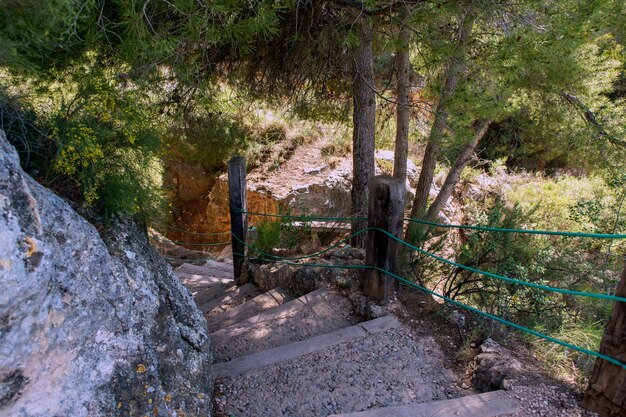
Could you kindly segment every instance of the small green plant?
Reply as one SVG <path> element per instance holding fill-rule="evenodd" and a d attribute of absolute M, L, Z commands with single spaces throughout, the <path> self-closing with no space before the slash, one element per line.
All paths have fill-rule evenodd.
<path fill-rule="evenodd" d="M 394 165 L 393 161 L 384 159 L 378 159 L 377 158 L 376 163 L 378 167 L 382 172 L 384 174 L 389 175 L 393 175 L 393 171 Z"/>
<path fill-rule="evenodd" d="M 351 286 L 351 285 L 350 281 L 346 280 L 341 280 L 337 282 L 337 288 L 341 290 L 346 290 L 350 288 Z"/>
<path fill-rule="evenodd" d="M 542 339 L 540 340 L 534 339 L 532 342 L 534 350 L 539 358 L 547 365 L 549 371 L 557 378 L 568 378 L 572 376 L 572 365 L 575 366 L 576 372 L 574 372 L 575 380 L 582 388 L 587 381 L 592 372 L 595 361 L 595 357 L 589 356 Z M 599 348 L 604 329 L 602 322 L 582 321 L 575 321 L 567 320 L 557 331 L 553 331 L 550 335 L 556 338 L 592 351 L 597 351 Z M 541 325 L 537 325 L 541 331 Z"/>
<path fill-rule="evenodd" d="M 506 170 L 507 157 L 506 156 L 497 159 L 493 161 L 492 162 L 489 167 L 489 172 L 492 176 L 497 174 L 497 173 L 501 171 Z"/>
<path fill-rule="evenodd" d="M 341 157 L 349 155 L 351 151 L 351 146 L 348 142 L 344 142 L 338 143 L 332 142 L 327 144 L 322 147 L 321 152 L 322 156 L 327 159 L 331 157 Z"/>
<path fill-rule="evenodd" d="M 284 124 L 279 122 L 270 123 L 257 133 L 255 135 L 253 139 L 262 144 L 267 145 L 273 145 L 277 143 L 285 141 L 287 138 L 287 133 L 286 128 Z"/>
<path fill-rule="evenodd" d="M 483 170 L 469 166 L 466 166 L 462 172 L 460 177 L 461 181 L 471 183 L 475 181 L 478 177 L 480 175 L 484 172 Z"/>
<path fill-rule="evenodd" d="M 257 230 L 258 236 L 254 246 L 263 252 L 270 253 L 277 247 L 280 241 L 281 231 L 281 221 L 273 221 L 262 221 L 257 226 Z M 255 253 L 254 257 L 264 258 L 265 256 L 259 253 Z"/>

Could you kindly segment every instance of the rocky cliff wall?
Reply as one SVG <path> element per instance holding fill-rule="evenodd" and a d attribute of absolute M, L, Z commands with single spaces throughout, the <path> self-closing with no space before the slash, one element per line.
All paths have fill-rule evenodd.
<path fill-rule="evenodd" d="M 210 341 L 206 332 L 204 319 L 189 294 L 162 259 L 149 245 L 144 231 L 133 222 L 121 220 L 103 236 L 63 200 L 37 183 L 20 169 L 17 153 L 0 132 L 0 416 L 132 416 L 211 415 Z"/>

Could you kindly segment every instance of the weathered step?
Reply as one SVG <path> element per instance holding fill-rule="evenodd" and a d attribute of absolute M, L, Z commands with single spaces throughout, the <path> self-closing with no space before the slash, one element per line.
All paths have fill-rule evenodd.
<path fill-rule="evenodd" d="M 282 345 L 306 339 L 310 337 L 326 333 L 350 325 L 351 311 L 351 304 L 346 298 L 323 289 L 319 289 L 284 304 L 272 310 L 266 311 L 211 334 L 211 338 L 214 344 L 214 359 L 216 363 L 225 362 L 237 357 Z"/>
<path fill-rule="evenodd" d="M 231 285 L 233 284 L 233 279 L 199 275 L 192 275 L 180 274 L 178 276 L 180 280 L 192 293 L 202 289 L 216 285 L 226 284 Z"/>
<path fill-rule="evenodd" d="M 197 289 L 196 291 L 192 291 L 192 294 L 197 306 L 199 307 L 206 304 L 211 301 L 220 297 L 232 287 L 232 283 L 226 284 L 218 283 L 211 286 L 203 288 Z"/>
<path fill-rule="evenodd" d="M 225 328 L 232 325 L 268 310 L 275 308 L 292 299 L 285 289 L 278 287 L 251 299 L 242 304 L 225 311 L 215 316 L 207 318 L 207 325 L 209 332 L 213 332 L 221 328 Z"/>
<path fill-rule="evenodd" d="M 455 375 L 445 367 L 443 354 L 435 340 L 430 337 L 414 338 L 410 330 L 401 325 L 349 339 L 309 353 L 258 368 L 251 364 L 255 360 L 260 361 L 278 353 L 273 349 L 269 355 L 250 357 L 236 366 L 253 368 L 244 373 L 232 376 L 242 371 L 235 368 L 235 360 L 229 364 L 215 365 L 218 374 L 223 376 L 217 382 L 220 400 L 217 411 L 242 417 L 265 416 L 316 417 L 412 404 L 458 397 L 462 391 L 457 388 Z M 292 344 L 285 348 L 284 355 L 289 355 L 289 349 L 301 349 L 306 352 L 306 342 L 299 345 Z"/>
<path fill-rule="evenodd" d="M 520 410 L 518 403 L 503 391 L 494 391 L 480 394 L 445 400 L 376 409 L 353 413 L 335 414 L 329 417 L 396 417 L 400 416 L 405 417 L 454 417 L 458 416 L 469 417 L 494 417 L 517 412 Z"/>
<path fill-rule="evenodd" d="M 207 260 L 205 265 L 201 266 L 184 263 L 180 267 L 176 268 L 175 273 L 204 275 L 207 276 L 217 276 L 229 278 L 233 278 L 233 270 L 232 265 L 226 264 L 226 263 L 209 260 Z"/>
<path fill-rule="evenodd" d="M 206 264 L 204 266 L 205 268 L 212 269 L 219 269 L 225 272 L 227 272 L 233 274 L 233 267 L 232 263 L 223 262 L 221 261 L 207 260 Z"/>
<path fill-rule="evenodd" d="M 235 287 L 225 293 L 221 296 L 202 305 L 197 306 L 202 312 L 209 316 L 213 316 L 240 304 L 261 294 L 262 292 L 257 286 L 251 283 L 247 283 L 239 287 Z"/>
<path fill-rule="evenodd" d="M 375 334 L 401 325 L 394 316 L 385 316 L 380 318 L 369 321 L 310 338 L 305 340 L 281 346 L 231 360 L 231 361 L 214 365 L 213 370 L 216 377 L 231 377 L 268 366 L 292 359 L 365 336 Z"/>

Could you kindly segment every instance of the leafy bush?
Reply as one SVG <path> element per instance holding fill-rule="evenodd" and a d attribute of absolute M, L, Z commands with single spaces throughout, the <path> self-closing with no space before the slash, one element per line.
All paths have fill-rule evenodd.
<path fill-rule="evenodd" d="M 305 222 L 296 224 L 296 220 L 288 219 L 276 219 L 262 221 L 257 224 L 257 238 L 254 244 L 255 247 L 264 252 L 271 253 L 277 250 L 286 250 L 290 252 L 297 248 L 304 242 L 309 242 L 313 240 L 312 230 L 309 224 Z M 258 253 L 253 254 L 260 258 L 267 258 Z M 288 215 L 290 213 L 280 213 Z M 266 259 L 271 261 L 273 259 Z"/>
<path fill-rule="evenodd" d="M 187 114 L 179 115 L 181 122 L 174 122 L 166 137 L 167 142 L 172 153 L 180 155 L 186 161 L 199 163 L 209 172 L 219 172 L 224 169 L 227 161 L 233 155 L 240 152 L 247 147 L 249 131 L 242 121 L 235 115 L 218 112 L 213 109 L 201 107 Z"/>
<path fill-rule="evenodd" d="M 69 199 L 93 212 L 107 216 L 121 211 L 152 218 L 165 215 L 164 200 L 161 194 L 161 132 L 158 115 L 151 107 L 149 97 L 139 89 L 122 85 L 99 72 L 94 71 L 82 74 L 80 85 L 67 84 L 63 86 L 65 97 L 48 86 L 41 95 L 34 93 L 22 99 L 23 107 L 12 105 L 7 94 L 1 103 L 3 110 L 13 109 L 12 113 L 2 112 L 5 117 L 10 114 L 14 125 L 19 118 L 30 120 L 29 128 L 9 128 L 7 133 L 10 141 L 18 146 L 28 172 L 44 184 Z M 29 101 L 34 103 L 43 101 L 47 106 L 28 105 Z M 29 158 L 30 154 L 36 154 L 37 158 Z M 76 75 L 69 72 L 68 79 Z"/>
<path fill-rule="evenodd" d="M 451 231 L 422 243 L 426 249 L 465 266 L 537 284 L 595 293 L 612 293 L 615 289 L 622 266 L 621 254 L 626 251 L 626 242 L 598 239 L 467 230 Z M 593 350 L 598 347 L 603 325 L 609 317 L 612 303 L 592 298 L 566 295 L 503 281 L 457 267 L 453 267 L 421 255 L 413 257 L 422 269 L 416 278 L 443 292 L 446 296 L 463 301 L 480 309 L 579 346 Z M 502 195 L 489 195 L 482 201 L 466 199 L 465 213 L 469 218 L 466 223 L 504 229 L 531 229 L 607 233 L 623 233 L 626 227 L 621 210 L 623 202 L 623 189 L 596 178 L 562 176 L 558 178 L 544 178 L 540 177 L 515 184 Z M 571 375 L 572 361 L 584 376 L 591 371 L 593 360 L 564 348 L 536 341 L 535 348 L 557 374 L 567 368 Z"/>

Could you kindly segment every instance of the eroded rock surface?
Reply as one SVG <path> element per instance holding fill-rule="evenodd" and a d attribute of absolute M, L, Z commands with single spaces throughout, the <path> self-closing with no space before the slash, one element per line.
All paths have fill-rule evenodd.
<path fill-rule="evenodd" d="M 94 226 L 79 215 L 63 200 L 37 183 L 20 169 L 17 154 L 0 131 L 0 292 L 0 416 L 130 416 L 211 415 L 210 341 L 205 329 L 205 321 L 189 294 L 159 255 L 149 246 L 146 235 L 134 222 L 121 220 L 102 238 Z"/>
<path fill-rule="evenodd" d="M 362 269 L 353 269 L 314 267 L 302 267 L 297 265 L 283 264 L 261 264 L 249 263 L 246 268 L 249 280 L 265 291 L 278 287 L 285 288 L 293 295 L 299 296 L 317 289 L 334 286 L 347 287 L 359 284 L 362 280 Z M 325 253 L 321 259 L 316 259 L 315 263 L 321 265 L 346 266 L 364 265 L 364 250 L 347 247 Z"/>
<path fill-rule="evenodd" d="M 475 358 L 475 367 L 473 377 L 473 384 L 476 389 L 483 392 L 500 389 L 504 389 L 508 388 L 508 380 L 514 378 L 522 369 L 521 363 L 509 352 L 492 339 L 486 339 L 480 347 L 480 352 Z"/>

